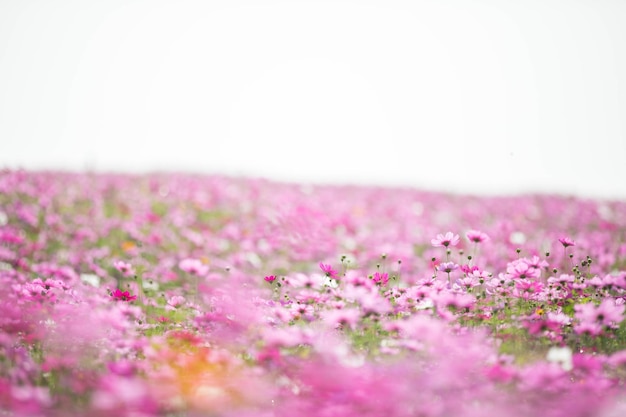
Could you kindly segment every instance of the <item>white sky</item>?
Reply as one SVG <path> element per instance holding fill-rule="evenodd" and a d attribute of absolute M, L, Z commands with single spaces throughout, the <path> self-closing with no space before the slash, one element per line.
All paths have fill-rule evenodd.
<path fill-rule="evenodd" d="M 118 170 L 186 170 L 267 177 L 279 180 L 410 185 L 424 188 L 486 193 L 537 191 L 626 198 L 626 1 L 582 0 L 335 1 L 85 0 L 0 0 L 0 167 Z"/>

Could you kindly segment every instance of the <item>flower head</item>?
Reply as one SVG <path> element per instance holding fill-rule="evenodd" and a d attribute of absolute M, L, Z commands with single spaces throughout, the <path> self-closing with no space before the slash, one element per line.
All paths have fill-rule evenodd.
<path fill-rule="evenodd" d="M 337 273 L 333 268 L 332 270 L 332 266 L 328 264 L 320 263 L 319 265 L 321 270 L 325 273 L 327 277 L 334 278 L 335 280 L 338 276 L 337 277 Z"/>
<path fill-rule="evenodd" d="M 439 270 L 444 272 L 449 273 L 458 269 L 459 267 L 458 265 L 453 262 L 442 262 L 438 267 Z"/>
<path fill-rule="evenodd" d="M 135 274 L 135 272 L 133 268 L 130 264 L 120 260 L 116 260 L 118 261 L 114 261 L 113 266 L 121 273 L 126 277 L 131 276 Z"/>
<path fill-rule="evenodd" d="M 480 243 L 489 240 L 489 236 L 486 234 L 480 231 L 476 230 L 471 230 L 467 232 L 466 236 L 469 241 L 476 243 Z"/>
<path fill-rule="evenodd" d="M 512 278 L 518 278 L 522 279 L 531 278 L 539 278 L 541 274 L 541 270 L 530 263 L 528 259 L 524 258 L 520 258 L 507 264 L 507 274 Z"/>
<path fill-rule="evenodd" d="M 459 235 L 453 234 L 452 232 L 448 232 L 445 234 L 438 234 L 435 239 L 431 240 L 432 245 L 436 247 L 443 247 L 456 246 L 460 240 Z"/>
<path fill-rule="evenodd" d="M 605 299 L 597 306 L 591 303 L 581 304 L 574 305 L 575 313 L 575 317 L 579 322 L 573 329 L 579 334 L 587 333 L 593 335 L 600 335 L 605 328 L 617 328 L 619 324 L 624 318 L 624 312 L 626 307 L 623 305 L 617 305 L 612 299 Z"/>
<path fill-rule="evenodd" d="M 388 273 L 385 273 L 375 272 L 372 278 L 373 281 L 377 284 L 379 284 L 383 286 L 387 285 L 389 281 L 389 278 Z"/>
<path fill-rule="evenodd" d="M 562 244 L 564 248 L 566 248 L 570 246 L 575 246 L 575 242 L 571 239 L 566 237 L 563 237 L 558 239 L 558 241 Z"/>
<path fill-rule="evenodd" d="M 174 295 L 167 300 L 167 304 L 166 309 L 175 309 L 183 305 L 186 301 L 185 297 L 178 295 Z"/>
<path fill-rule="evenodd" d="M 181 260 L 179 264 L 179 268 L 185 272 L 189 273 L 193 275 L 202 276 L 206 275 L 209 270 L 209 266 L 204 264 L 201 260 L 197 259 L 186 258 L 186 259 Z"/>
<path fill-rule="evenodd" d="M 345 309 L 340 309 L 328 310 L 324 312 L 323 316 L 323 320 L 335 328 L 340 328 L 345 327 L 350 328 L 354 328 L 360 319 L 363 312 L 353 308 L 347 308 Z"/>
<path fill-rule="evenodd" d="M 275 281 L 277 277 L 274 275 L 269 275 L 264 278 L 265 281 L 271 283 Z"/>
<path fill-rule="evenodd" d="M 119 289 L 116 289 L 115 291 L 111 293 L 111 297 L 116 301 L 126 301 L 128 302 L 133 301 L 137 299 L 137 296 L 131 295 L 128 290 L 123 292 Z"/>

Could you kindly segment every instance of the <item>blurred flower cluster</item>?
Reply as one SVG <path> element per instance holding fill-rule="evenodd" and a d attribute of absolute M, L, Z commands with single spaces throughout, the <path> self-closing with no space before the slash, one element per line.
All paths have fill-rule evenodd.
<path fill-rule="evenodd" d="M 471 416 L 620 416 L 626 414 L 626 202 L 594 201 L 554 196 L 480 197 L 375 187 L 302 186 L 250 179 L 169 174 L 133 175 L 1 171 L 0 178 L 0 407 L 3 415 L 98 416 Z"/>

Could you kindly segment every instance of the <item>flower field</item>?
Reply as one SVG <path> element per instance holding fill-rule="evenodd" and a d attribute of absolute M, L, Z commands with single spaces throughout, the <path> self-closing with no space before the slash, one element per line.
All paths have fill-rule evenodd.
<path fill-rule="evenodd" d="M 0 171 L 0 416 L 287 416 L 291 417 L 412 416 L 625 416 L 626 404 L 626 202 L 589 200 L 547 195 L 481 197 L 392 188 L 282 184 L 264 180 L 171 174 L 131 175 Z"/>

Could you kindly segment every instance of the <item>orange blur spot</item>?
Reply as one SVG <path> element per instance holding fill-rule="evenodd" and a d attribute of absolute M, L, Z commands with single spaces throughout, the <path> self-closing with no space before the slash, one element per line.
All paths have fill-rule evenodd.
<path fill-rule="evenodd" d="M 134 242 L 130 241 L 125 241 L 121 244 L 121 248 L 126 252 L 128 252 L 133 250 L 136 248 L 136 244 Z"/>

